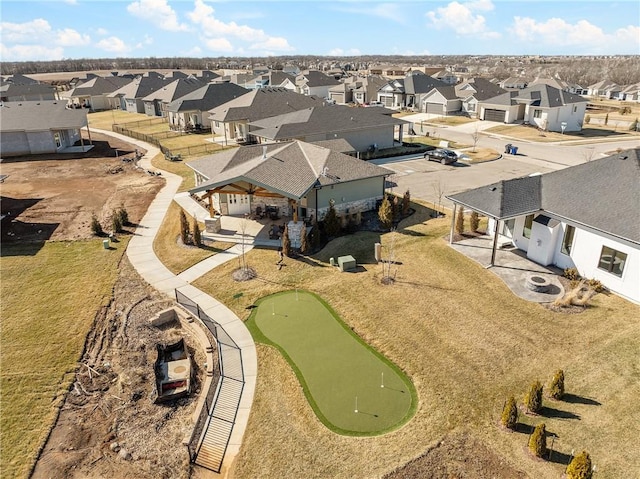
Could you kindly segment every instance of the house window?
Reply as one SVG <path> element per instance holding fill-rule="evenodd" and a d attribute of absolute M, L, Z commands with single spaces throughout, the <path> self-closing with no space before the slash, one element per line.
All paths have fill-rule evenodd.
<path fill-rule="evenodd" d="M 542 110 L 538 109 L 535 109 L 533 113 L 533 117 L 536 118 L 541 118 L 542 116 Z"/>
<path fill-rule="evenodd" d="M 531 230 L 534 217 L 533 213 L 532 215 L 527 215 L 524 222 L 523 232 L 522 233 L 525 238 L 529 239 L 531 236 Z"/>
<path fill-rule="evenodd" d="M 603 246 L 600 257 L 598 268 L 604 270 L 617 276 L 621 277 L 623 272 L 627 257 L 627 254 L 615 250 L 606 246 Z"/>
<path fill-rule="evenodd" d="M 473 112 L 477 111 L 476 110 L 476 104 L 473 102 L 469 102 L 468 105 L 468 111 Z"/>
<path fill-rule="evenodd" d="M 502 226 L 502 230 L 501 234 L 506 237 L 511 238 L 513 237 L 513 232 L 515 223 L 515 219 L 508 219 L 503 222 Z"/>
<path fill-rule="evenodd" d="M 575 231 L 575 227 L 571 226 L 572 225 L 567 225 L 565 229 L 564 235 L 561 248 L 561 252 L 566 255 L 570 255 L 574 237 Z"/>

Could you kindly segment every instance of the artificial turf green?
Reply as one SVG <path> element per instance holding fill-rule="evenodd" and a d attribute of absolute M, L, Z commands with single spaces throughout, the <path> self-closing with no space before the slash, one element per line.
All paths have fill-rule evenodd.
<path fill-rule="evenodd" d="M 409 420 L 415 411 L 417 402 L 416 392 L 410 380 L 392 363 L 370 347 L 348 328 L 328 305 L 314 294 L 303 291 L 289 291 L 268 296 L 260 300 L 250 319 L 250 325 L 256 339 L 276 346 L 293 367 L 303 387 L 308 400 L 321 421 L 333 431 L 348 435 L 376 435 L 395 429 Z"/>

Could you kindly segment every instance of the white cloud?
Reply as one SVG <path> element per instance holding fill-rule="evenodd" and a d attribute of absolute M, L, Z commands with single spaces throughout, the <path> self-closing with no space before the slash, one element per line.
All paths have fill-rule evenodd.
<path fill-rule="evenodd" d="M 456 1 L 450 2 L 447 6 L 438 8 L 434 11 L 427 12 L 426 16 L 434 27 L 438 29 L 449 29 L 459 35 L 470 35 L 477 36 L 481 38 L 500 38 L 500 33 L 489 30 L 484 16 L 476 13 L 479 11 L 490 11 L 494 8 L 493 3 L 489 0 L 477 0 L 464 3 L 460 3 Z"/>
<path fill-rule="evenodd" d="M 0 25 L 3 41 L 14 43 L 34 43 L 47 36 L 51 33 L 51 26 L 45 19 L 36 19 L 29 22 L 19 24 L 15 23 L 3 22 Z"/>
<path fill-rule="evenodd" d="M 38 60 L 42 61 L 47 60 L 59 60 L 63 59 L 64 49 L 60 47 L 49 48 L 41 45 L 19 45 L 7 46 L 3 44 L 0 44 L 0 55 L 4 61 L 15 61 Z"/>
<path fill-rule="evenodd" d="M 131 48 L 124 43 L 120 38 L 113 36 L 100 40 L 95 46 L 110 53 L 121 54 L 125 54 L 130 52 Z"/>
<path fill-rule="evenodd" d="M 581 46 L 585 52 L 599 53 L 603 52 L 616 53 L 638 53 L 638 41 L 640 37 L 640 27 L 632 25 L 617 30 L 612 33 L 606 33 L 599 27 L 585 20 L 581 20 L 573 24 L 559 18 L 551 18 L 543 22 L 539 22 L 529 17 L 514 17 L 514 24 L 509 28 L 509 32 L 521 41 L 534 43 L 542 45 Z"/>
<path fill-rule="evenodd" d="M 187 25 L 179 22 L 176 12 L 168 5 L 167 0 L 140 0 L 132 3 L 127 6 L 127 10 L 130 14 L 148 21 L 160 28 L 164 30 L 173 31 L 184 31 L 188 30 Z"/>
<path fill-rule="evenodd" d="M 351 14 L 361 16 L 367 15 L 402 24 L 407 23 L 407 6 L 400 3 L 377 3 L 373 6 L 356 3 L 351 6 L 345 6 L 341 5 L 330 8 L 334 11 L 346 14 Z"/>
<path fill-rule="evenodd" d="M 193 47 L 193 48 L 182 53 L 182 56 L 191 57 L 198 57 L 202 55 L 202 49 L 197 46 Z"/>
<path fill-rule="evenodd" d="M 103 28 L 98 28 L 96 31 L 97 34 L 103 36 L 108 34 L 109 33 L 107 29 Z"/>
<path fill-rule="evenodd" d="M 81 34 L 75 30 L 67 28 L 63 30 L 56 32 L 56 44 L 63 46 L 77 46 L 86 45 L 90 43 L 91 39 L 89 35 L 85 35 Z"/>
<path fill-rule="evenodd" d="M 332 56 L 356 56 L 361 55 L 361 54 L 360 50 L 356 48 L 352 48 L 347 50 L 343 50 L 342 48 L 334 48 L 327 53 L 327 55 Z"/>
<path fill-rule="evenodd" d="M 217 51 L 216 45 L 220 45 L 219 50 L 224 52 L 233 51 L 233 47 L 228 37 L 232 37 L 241 42 L 249 43 L 248 49 L 252 50 L 260 50 L 289 51 L 293 50 L 284 37 L 277 37 L 271 36 L 260 29 L 256 29 L 246 25 L 239 25 L 234 22 L 230 22 L 226 23 L 215 17 L 215 12 L 213 8 L 202 0 L 196 0 L 193 11 L 188 13 L 187 16 L 194 24 L 199 26 L 207 47 L 214 51 Z M 235 49 L 236 53 L 245 50 L 241 47 Z"/>

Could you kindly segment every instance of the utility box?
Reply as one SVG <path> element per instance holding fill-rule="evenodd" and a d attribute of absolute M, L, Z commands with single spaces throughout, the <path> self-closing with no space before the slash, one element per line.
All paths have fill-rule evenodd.
<path fill-rule="evenodd" d="M 332 256 L 330 259 L 330 266 L 335 266 L 335 260 Z"/>
<path fill-rule="evenodd" d="M 356 260 L 350 255 L 346 256 L 342 256 L 338 258 L 338 263 L 339 267 L 342 272 L 355 270 L 356 268 Z"/>
<path fill-rule="evenodd" d="M 374 256 L 376 261 L 379 262 L 380 262 L 382 258 L 381 255 L 381 243 L 375 243 L 374 246 Z"/>
<path fill-rule="evenodd" d="M 109 239 L 105 239 L 104 241 L 103 239 L 103 248 L 108 250 L 110 248 L 110 244 Z"/>

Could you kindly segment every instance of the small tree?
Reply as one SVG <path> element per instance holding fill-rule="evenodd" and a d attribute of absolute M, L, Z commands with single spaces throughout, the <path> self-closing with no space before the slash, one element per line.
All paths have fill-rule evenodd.
<path fill-rule="evenodd" d="M 539 380 L 531 384 L 530 388 L 524 399 L 525 406 L 527 410 L 533 413 L 538 413 L 542 407 L 542 403 L 543 387 Z"/>
<path fill-rule="evenodd" d="M 180 233 L 181 239 L 183 244 L 189 244 L 189 227 L 187 219 L 185 214 L 183 210 L 181 208 L 180 213 Z"/>
<path fill-rule="evenodd" d="M 399 218 L 401 214 L 401 212 L 402 206 L 398 196 L 393 195 L 392 200 L 393 219 L 395 220 Z"/>
<path fill-rule="evenodd" d="M 515 399 L 512 395 L 504 405 L 501 418 L 501 422 L 503 426 L 508 428 L 512 430 L 515 430 L 517 423 L 518 412 L 516 403 Z"/>
<path fill-rule="evenodd" d="M 306 254 L 308 252 L 309 248 L 306 226 L 303 224 L 300 235 L 300 251 L 302 254 Z"/>
<path fill-rule="evenodd" d="M 192 234 L 193 244 L 199 248 L 202 244 L 202 240 L 200 227 L 196 217 L 195 216 L 193 217 Z"/>
<path fill-rule="evenodd" d="M 477 122 L 476 121 L 474 130 L 471 135 L 472 139 L 472 153 L 475 153 L 478 141 L 479 141 L 480 135 L 479 123 Z"/>
<path fill-rule="evenodd" d="M 321 239 L 320 235 L 320 231 L 319 226 L 317 220 L 316 220 L 311 230 L 311 243 L 314 249 L 315 248 L 319 248 Z"/>
<path fill-rule="evenodd" d="M 458 234 L 462 234 L 464 231 L 464 208 L 460 207 L 457 214 L 456 219 L 455 226 L 455 230 Z"/>
<path fill-rule="evenodd" d="M 402 201 L 402 217 L 406 217 L 409 213 L 410 209 L 410 192 L 411 191 L 407 190 L 404 195 Z"/>
<path fill-rule="evenodd" d="M 591 119 L 590 115 L 585 115 L 584 120 L 584 124 L 589 124 L 591 120 Z"/>
<path fill-rule="evenodd" d="M 334 200 L 329 200 L 329 208 L 324 218 L 324 226 L 327 236 L 332 237 L 337 236 L 340 232 L 341 228 L 341 224 L 340 219 L 337 215 L 335 208 L 335 204 Z"/>
<path fill-rule="evenodd" d="M 104 234 L 103 229 L 96 215 L 92 214 L 90 227 L 93 234 L 97 236 L 100 236 Z"/>
<path fill-rule="evenodd" d="M 379 209 L 378 214 L 379 219 L 382 225 L 386 229 L 390 229 L 393 224 L 393 209 L 390 201 L 388 195 L 385 195 L 383 199 L 382 203 Z"/>
<path fill-rule="evenodd" d="M 546 435 L 546 428 L 545 423 L 539 423 L 535 428 L 529 439 L 529 450 L 537 457 L 543 457 L 547 454 Z"/>
<path fill-rule="evenodd" d="M 605 116 L 604 123 L 605 126 L 608 125 L 609 116 L 608 112 Z"/>
<path fill-rule="evenodd" d="M 291 255 L 291 245 L 288 228 L 288 225 L 285 225 L 284 231 L 282 237 L 282 246 L 283 254 L 288 257 L 292 256 Z"/>
<path fill-rule="evenodd" d="M 586 451 L 582 451 L 581 453 L 575 456 L 569 464 L 566 470 L 566 479 L 591 479 L 593 474 L 593 470 L 591 458 Z"/>
<path fill-rule="evenodd" d="M 112 228 L 113 232 L 118 233 L 122 231 L 123 227 L 120 215 L 119 215 L 117 210 L 113 210 L 112 213 Z"/>
<path fill-rule="evenodd" d="M 479 216 L 477 212 L 476 211 L 472 211 L 470 215 L 470 227 L 472 232 L 474 232 L 478 231 L 479 227 Z"/>
<path fill-rule="evenodd" d="M 433 185 L 434 192 L 438 199 L 437 208 L 438 210 L 436 214 L 437 218 L 440 214 L 442 199 L 444 195 L 445 191 L 445 185 L 440 181 L 442 180 L 438 180 L 438 182 Z"/>
<path fill-rule="evenodd" d="M 636 117 L 634 121 L 630 123 L 629 130 L 632 131 L 638 131 L 640 128 L 639 121 L 637 117 Z"/>
<path fill-rule="evenodd" d="M 549 396 L 555 399 L 561 399 L 564 395 L 565 391 L 564 380 L 564 374 L 563 370 L 558 370 L 555 374 L 550 384 L 549 389 Z"/>
<path fill-rule="evenodd" d="M 119 216 L 122 226 L 127 226 L 129 223 L 129 218 L 128 213 L 124 206 L 125 205 L 121 205 L 119 209 L 117 211 L 117 215 Z"/>

